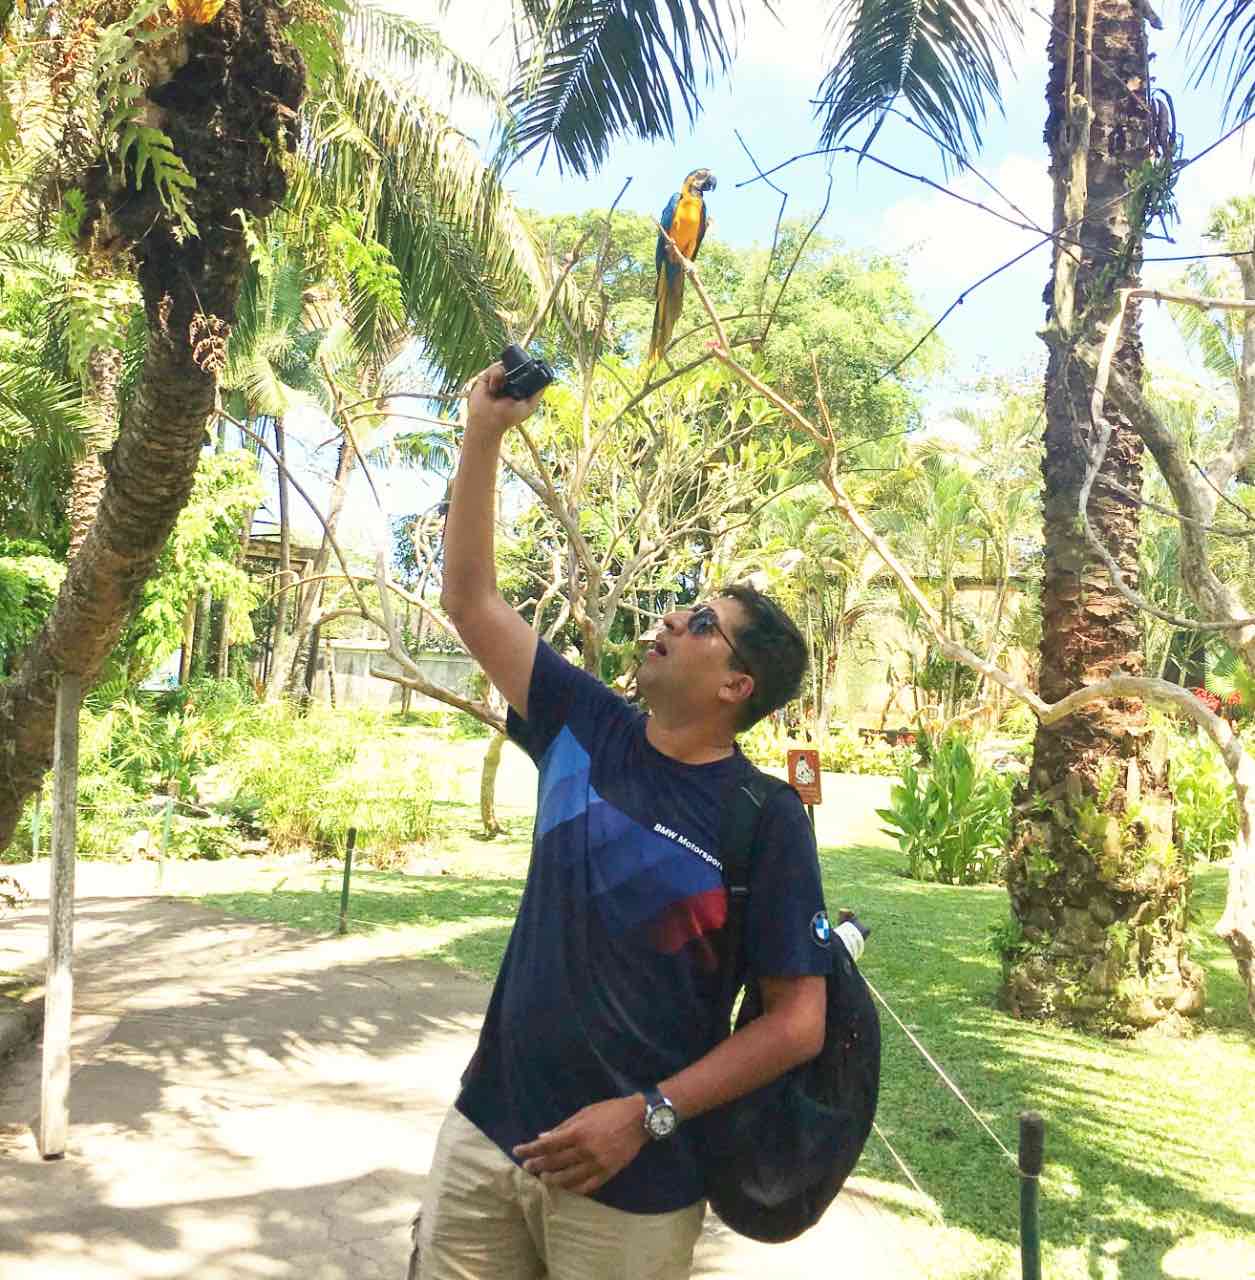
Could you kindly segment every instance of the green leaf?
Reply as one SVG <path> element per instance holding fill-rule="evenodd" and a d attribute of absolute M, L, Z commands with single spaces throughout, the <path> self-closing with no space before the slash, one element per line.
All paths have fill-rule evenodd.
<path fill-rule="evenodd" d="M 674 139 L 673 97 L 677 98 L 691 123 L 701 107 L 697 90 L 698 66 L 704 64 L 708 81 L 713 70 L 725 70 L 731 58 L 731 40 L 745 13 L 741 0 L 667 0 L 663 3 L 624 3 L 620 0 L 524 0 L 530 38 L 524 57 L 525 72 L 511 89 L 508 100 L 518 117 L 507 139 L 522 157 L 540 146 L 543 159 L 552 145 L 560 167 L 585 176 L 603 164 L 614 136 L 628 131 L 645 140 Z"/>
<path fill-rule="evenodd" d="M 839 34 L 840 56 L 820 86 L 821 141 L 827 146 L 840 144 L 861 124 L 871 125 L 863 149 L 869 148 L 891 108 L 902 102 L 949 156 L 965 157 L 980 145 L 981 131 L 989 106 L 1002 110 L 999 68 L 1009 60 L 1008 43 L 1018 41 L 1022 30 L 1017 10 L 1006 0 L 840 0 L 833 12 L 833 25 Z"/>

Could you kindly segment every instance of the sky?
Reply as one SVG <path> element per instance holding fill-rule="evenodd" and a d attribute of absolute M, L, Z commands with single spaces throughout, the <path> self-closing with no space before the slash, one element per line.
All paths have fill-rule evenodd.
<path fill-rule="evenodd" d="M 769 243 L 780 199 L 761 181 L 739 186 L 756 175 L 737 133 L 764 170 L 817 146 L 818 127 L 811 105 L 834 48 L 824 18 L 829 6 L 806 0 L 774 0 L 778 22 L 752 0 L 747 0 L 748 20 L 730 76 L 703 94 L 703 112 L 691 128 L 682 119 L 674 144 L 620 139 L 599 174 L 587 180 L 560 172 L 553 157 L 538 167 L 535 153 L 514 167 L 506 181 L 520 204 L 548 214 L 608 206 L 628 177 L 632 179 L 622 206 L 657 217 L 683 174 L 700 165 L 715 170 L 720 187 L 707 199 L 714 219 L 712 232 L 738 247 Z M 771 177 L 789 195 L 787 216 L 815 215 L 823 203 L 829 173 L 834 194 L 821 231 L 851 248 L 906 255 L 911 282 L 925 311 L 935 318 L 981 276 L 1041 239 L 852 155 L 801 159 Z M 1047 22 L 1028 11 L 1024 39 L 1004 82 L 1005 115 L 991 114 L 975 166 L 1039 225 L 1049 226 L 1051 197 L 1044 140 Z M 987 367 L 1005 370 L 1041 364 L 1043 347 L 1035 332 L 1045 319 L 1041 297 L 1049 272 L 1049 246 L 1039 249 L 968 298 L 940 330 L 951 354 L 952 387 Z M 1177 196 L 1184 215 L 1173 245 L 1149 244 L 1146 254 L 1206 251 L 1199 235 L 1212 204 L 1250 188 L 1255 148 L 1255 126 L 1182 174 Z M 1165 30 L 1151 33 L 1155 81 L 1173 96 L 1187 156 L 1200 151 L 1222 133 L 1220 87 L 1191 88 L 1180 33 L 1180 12 L 1175 2 L 1163 15 Z M 394 0 L 398 8 L 437 26 L 453 48 L 504 78 L 512 50 L 508 0 L 454 5 L 443 15 L 427 0 Z M 981 181 L 970 173 L 946 176 L 934 145 L 904 123 L 890 119 L 874 143 L 873 154 L 906 170 L 925 175 L 973 199 L 1002 208 Z M 1177 362 L 1183 357 L 1170 325 L 1147 319 L 1147 342 L 1151 357 Z M 1180 264 L 1149 264 L 1144 281 L 1165 286 L 1179 273 Z M 483 123 L 468 117 L 465 126 L 474 135 Z"/>
<path fill-rule="evenodd" d="M 656 217 L 685 173 L 701 165 L 715 170 L 720 186 L 707 200 L 714 220 L 710 233 L 738 247 L 769 244 L 781 197 L 755 178 L 754 166 L 737 134 L 764 170 L 817 146 L 818 128 L 810 105 L 830 59 L 832 44 L 823 16 L 828 6 L 802 0 L 775 0 L 776 21 L 754 0 L 747 0 L 748 18 L 730 74 L 702 93 L 703 110 L 691 128 L 681 116 L 675 142 L 616 141 L 601 171 L 587 180 L 560 171 L 553 157 L 538 165 L 536 152 L 509 171 L 506 184 L 519 204 L 546 214 L 608 207 L 628 178 L 632 179 L 620 206 Z M 933 320 L 980 278 L 1041 238 L 851 155 L 800 159 L 772 175 L 772 182 L 788 193 L 787 217 L 813 217 L 822 205 L 830 173 L 833 195 L 821 231 L 851 249 L 902 255 L 922 310 Z M 1047 245 L 968 296 L 939 330 L 949 354 L 947 374 L 926 388 L 926 416 L 934 429 L 945 431 L 950 407 L 972 398 L 971 383 L 985 371 L 1039 373 L 1045 352 L 1037 333 L 1044 319 L 1043 292 L 1051 264 Z M 1038 225 L 1049 226 L 1051 197 L 1044 140 L 1047 22 L 1026 11 L 1024 41 L 1004 79 L 1004 113 L 991 112 L 975 167 Z M 1147 243 L 1147 256 L 1208 251 L 1201 234 L 1209 209 L 1230 195 L 1251 192 L 1255 152 L 1254 125 L 1182 173 L 1176 191 L 1183 218 L 1173 232 L 1177 244 Z M 432 0 L 386 0 L 393 8 L 437 27 L 450 46 L 500 79 L 507 79 L 512 53 L 508 0 L 460 1 L 444 6 Z M 1200 152 L 1223 133 L 1220 86 L 1192 87 L 1180 35 L 1180 9 L 1175 0 L 1162 14 L 1165 30 L 1151 33 L 1155 82 L 1172 94 L 1187 157 Z M 946 174 L 934 145 L 903 123 L 890 119 L 875 142 L 873 153 L 903 169 L 925 175 L 971 198 L 999 207 L 997 198 L 972 173 Z M 1148 359 L 1179 367 L 1187 359 L 1167 315 L 1152 305 L 1143 311 Z M 487 138 L 487 117 L 454 103 L 454 122 L 470 135 Z M 1169 288 L 1184 263 L 1146 264 L 1144 284 Z M 412 509 L 424 496 L 405 492 L 414 482 L 397 477 L 396 510 Z M 351 500 L 352 523 L 370 522 L 361 480 Z"/>

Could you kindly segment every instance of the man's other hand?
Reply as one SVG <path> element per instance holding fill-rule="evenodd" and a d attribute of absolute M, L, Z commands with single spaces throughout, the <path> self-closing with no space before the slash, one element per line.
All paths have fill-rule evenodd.
<path fill-rule="evenodd" d="M 637 1094 L 600 1102 L 584 1107 L 552 1130 L 514 1148 L 514 1155 L 523 1160 L 523 1168 L 551 1184 L 581 1195 L 589 1195 L 610 1180 L 633 1160 L 647 1141 L 644 1126 L 644 1098 Z"/>
<path fill-rule="evenodd" d="M 476 378 L 469 396 L 467 429 L 502 436 L 512 427 L 519 425 L 534 412 L 543 396 L 543 390 L 530 398 L 520 401 L 504 394 L 506 372 L 503 364 L 497 362 L 487 368 Z"/>

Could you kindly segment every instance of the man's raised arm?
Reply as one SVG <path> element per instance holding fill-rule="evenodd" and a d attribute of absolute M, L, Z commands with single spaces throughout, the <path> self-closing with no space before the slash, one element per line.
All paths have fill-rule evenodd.
<path fill-rule="evenodd" d="M 477 378 L 470 395 L 467 422 L 446 522 L 441 603 L 467 648 L 517 713 L 526 718 L 528 693 L 537 645 L 536 633 L 502 598 L 497 589 L 494 552 L 494 499 L 501 444 L 507 431 L 525 420 L 538 407 L 540 394 L 521 402 L 501 394 L 506 371 L 496 363 Z"/>

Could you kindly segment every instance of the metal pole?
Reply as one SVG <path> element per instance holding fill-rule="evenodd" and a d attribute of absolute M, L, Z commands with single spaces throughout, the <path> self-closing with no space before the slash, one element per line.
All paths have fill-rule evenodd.
<path fill-rule="evenodd" d="M 815 829 L 815 806 L 811 804 L 806 805 L 806 809 L 813 832 Z"/>
<path fill-rule="evenodd" d="M 340 935 L 346 934 L 348 925 L 347 918 L 350 890 L 350 883 L 352 864 L 352 859 L 357 833 L 355 828 L 349 828 L 347 834 L 338 930 Z"/>
<path fill-rule="evenodd" d="M 1023 1280 L 1041 1280 L 1038 1205 L 1039 1176 L 1043 1165 L 1044 1143 L 1044 1121 L 1040 1114 L 1029 1111 L 1020 1114 L 1019 1132 L 1020 1210 L 1022 1270 Z"/>
<path fill-rule="evenodd" d="M 60 1158 L 65 1153 L 69 1120 L 70 1046 L 73 997 L 72 954 L 78 756 L 78 716 L 81 697 L 81 677 L 63 673 L 58 686 L 55 730 L 49 918 L 49 947 L 43 1040 L 39 1150 L 44 1159 Z"/>

